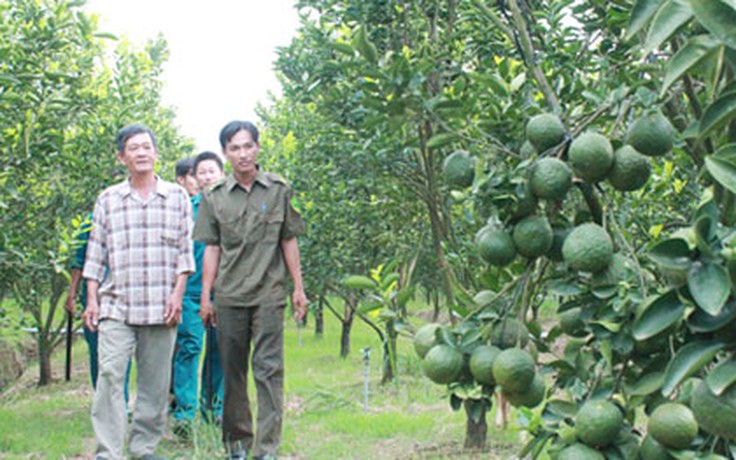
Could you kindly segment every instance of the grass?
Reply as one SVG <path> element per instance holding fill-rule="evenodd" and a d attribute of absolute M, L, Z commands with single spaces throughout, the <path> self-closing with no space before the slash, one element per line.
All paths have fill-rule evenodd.
<path fill-rule="evenodd" d="M 422 375 L 410 341 L 402 338 L 399 344 L 399 383 L 381 386 L 381 348 L 376 334 L 361 322 L 355 322 L 351 343 L 352 352 L 346 359 L 339 358 L 339 322 L 328 317 L 323 338 L 316 337 L 311 329 L 303 329 L 300 348 L 297 327 L 289 320 L 285 332 L 286 375 L 285 386 L 285 416 L 280 458 L 293 459 L 437 459 L 441 458 L 464 459 L 478 458 L 495 459 L 512 459 L 521 444 L 518 432 L 497 430 L 493 424 L 494 412 L 489 413 L 488 448 L 483 452 L 469 452 L 462 449 L 465 432 L 465 413 L 451 411 L 443 388 L 430 382 Z M 24 377 L 0 397 L 0 459 L 91 459 L 94 451 L 94 438 L 89 418 L 92 396 L 87 369 L 86 343 L 79 337 L 74 346 L 74 369 L 72 382 L 56 382 L 44 388 L 35 387 L 36 367 L 31 366 Z M 159 454 L 178 459 L 205 459 L 220 458 L 224 452 L 221 447 L 219 429 L 198 421 L 191 441 L 183 442 L 168 433 L 158 448 Z M 364 384 L 365 366 L 361 349 L 371 349 L 368 403 L 364 411 Z M 63 375 L 63 352 L 54 356 L 56 375 Z"/>

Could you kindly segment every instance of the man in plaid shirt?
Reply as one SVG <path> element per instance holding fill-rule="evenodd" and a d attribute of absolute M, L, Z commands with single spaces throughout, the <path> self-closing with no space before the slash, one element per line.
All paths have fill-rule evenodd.
<path fill-rule="evenodd" d="M 137 368 L 137 393 L 129 442 L 129 453 L 133 458 L 148 460 L 160 459 L 154 452 L 164 432 L 170 380 L 170 366 L 187 278 L 194 269 L 191 234 L 192 210 L 186 192 L 177 185 L 164 181 L 155 174 L 154 169 L 158 156 L 154 134 L 146 126 L 134 124 L 123 128 L 116 138 L 119 161 L 127 167 L 129 178 L 122 183 L 109 187 L 98 196 L 93 213 L 94 217 L 83 274 L 88 286 L 88 299 L 84 317 L 86 326 L 92 331 L 99 330 L 99 377 L 92 410 L 92 422 L 97 440 L 96 459 L 122 459 L 126 427 L 126 418 L 123 385 L 127 363 L 134 352 Z"/>

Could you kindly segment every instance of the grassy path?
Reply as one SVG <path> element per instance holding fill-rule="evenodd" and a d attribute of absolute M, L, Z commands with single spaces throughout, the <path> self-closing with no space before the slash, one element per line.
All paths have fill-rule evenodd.
<path fill-rule="evenodd" d="M 352 353 L 346 360 L 338 357 L 339 330 L 337 322 L 327 320 L 325 336 L 317 339 L 311 330 L 303 330 L 300 348 L 296 326 L 289 322 L 285 335 L 286 360 L 285 403 L 286 408 L 281 458 L 294 460 L 311 459 L 512 459 L 519 445 L 518 434 L 510 430 L 500 431 L 492 427 L 493 413 L 489 414 L 488 448 L 483 452 L 464 452 L 462 448 L 465 426 L 465 414 L 451 411 L 442 388 L 423 378 L 409 340 L 401 340 L 399 352 L 400 383 L 380 387 L 380 345 L 375 334 L 361 323 L 356 323 L 352 339 Z M 44 388 L 34 386 L 37 370 L 34 366 L 10 389 L 0 396 L 0 459 L 90 459 L 95 447 L 89 416 L 92 395 L 87 368 L 86 345 L 81 337 L 75 340 L 73 377 L 70 382 L 58 381 Z M 218 428 L 198 422 L 193 439 L 183 443 L 168 433 L 157 453 L 178 459 L 213 459 L 222 457 Z M 367 411 L 363 408 L 364 365 L 361 348 L 371 347 L 369 390 Z M 63 352 L 55 356 L 55 376 L 63 377 Z"/>

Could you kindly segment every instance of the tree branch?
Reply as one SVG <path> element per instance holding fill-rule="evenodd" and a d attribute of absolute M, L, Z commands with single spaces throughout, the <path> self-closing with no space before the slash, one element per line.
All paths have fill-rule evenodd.
<path fill-rule="evenodd" d="M 508 4 L 511 10 L 515 25 L 519 33 L 519 38 L 523 53 L 523 59 L 537 81 L 543 94 L 555 113 L 560 111 L 560 104 L 549 83 L 536 61 L 534 49 L 526 23 L 522 15 L 519 5 L 518 0 L 508 0 Z"/>

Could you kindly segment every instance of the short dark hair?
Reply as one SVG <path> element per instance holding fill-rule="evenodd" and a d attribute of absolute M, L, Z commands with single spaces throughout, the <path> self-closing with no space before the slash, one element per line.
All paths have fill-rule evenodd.
<path fill-rule="evenodd" d="M 150 135 L 154 148 L 157 148 L 156 139 L 154 134 L 151 129 L 146 126 L 142 124 L 131 124 L 122 128 L 118 133 L 116 137 L 116 143 L 118 152 L 123 152 L 126 144 L 127 140 L 134 136 L 138 134 L 146 133 Z"/>
<path fill-rule="evenodd" d="M 228 141 L 238 132 L 242 130 L 248 131 L 251 135 L 252 139 L 255 143 L 259 143 L 259 132 L 256 126 L 251 121 L 236 121 L 238 120 L 230 122 L 222 128 L 219 138 L 221 146 L 224 149 Z"/>
<path fill-rule="evenodd" d="M 176 162 L 175 167 L 175 174 L 177 178 L 186 176 L 194 173 L 194 157 L 187 157 Z"/>
<path fill-rule="evenodd" d="M 195 175 L 199 164 L 204 161 L 210 160 L 214 160 L 221 172 L 224 171 L 224 165 L 222 160 L 220 156 L 214 152 L 208 151 L 203 151 L 194 157 L 192 171 Z"/>

